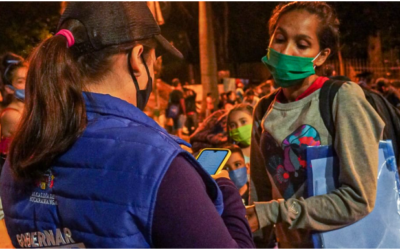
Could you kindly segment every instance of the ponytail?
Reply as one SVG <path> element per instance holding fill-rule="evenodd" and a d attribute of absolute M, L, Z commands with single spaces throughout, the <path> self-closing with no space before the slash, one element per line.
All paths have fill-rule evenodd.
<path fill-rule="evenodd" d="M 85 110 L 80 73 L 71 50 L 67 48 L 65 36 L 54 36 L 42 42 L 32 54 L 26 82 L 26 91 L 25 110 L 21 120 L 19 128 L 11 145 L 9 155 L 10 164 L 16 176 L 21 177 L 37 178 L 50 167 L 55 158 L 68 149 L 75 141 L 83 131 L 86 125 Z"/>
<path fill-rule="evenodd" d="M 76 19 L 69 19 L 59 28 L 69 30 L 73 35 L 76 44 L 68 49 L 66 36 L 56 35 L 43 41 L 32 54 L 26 82 L 26 89 L 25 110 L 18 129 L 10 148 L 9 155 L 10 165 L 17 177 L 34 179 L 40 177 L 58 157 L 70 148 L 83 132 L 86 126 L 86 111 L 82 91 L 84 82 L 96 82 L 101 80 L 112 68 L 113 61 L 112 56 L 119 53 L 128 53 L 136 43 L 143 44 L 145 59 L 148 54 L 149 48 L 154 48 L 155 41 L 151 39 L 116 45 L 106 47 L 100 50 L 83 52 L 77 49 L 81 45 L 89 42 L 85 26 Z"/>

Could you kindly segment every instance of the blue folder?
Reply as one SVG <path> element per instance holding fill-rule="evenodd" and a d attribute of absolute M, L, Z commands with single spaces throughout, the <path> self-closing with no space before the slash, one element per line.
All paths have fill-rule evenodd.
<path fill-rule="evenodd" d="M 400 248 L 400 183 L 391 141 L 381 141 L 379 147 L 378 185 L 375 206 L 372 212 L 362 219 L 352 224 L 339 229 L 330 231 L 313 233 L 314 248 Z M 338 160 L 331 146 L 319 146 L 315 147 L 307 147 L 306 153 L 307 161 L 307 177 L 308 192 L 309 196 L 314 196 L 326 194 L 339 187 L 338 178 L 339 173 Z"/>

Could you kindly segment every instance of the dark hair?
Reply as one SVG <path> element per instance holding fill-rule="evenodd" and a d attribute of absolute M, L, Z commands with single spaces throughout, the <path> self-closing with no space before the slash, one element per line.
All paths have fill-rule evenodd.
<path fill-rule="evenodd" d="M 332 76 L 334 71 L 335 71 L 334 67 L 331 65 L 326 65 L 324 69 L 325 76 L 330 77 Z"/>
<path fill-rule="evenodd" d="M 320 48 L 322 49 L 327 48 L 331 48 L 331 55 L 337 51 L 339 46 L 339 21 L 333 8 L 324 2 L 297 2 L 283 3 L 279 4 L 274 10 L 272 15 L 269 21 L 269 33 L 270 37 L 272 37 L 279 19 L 285 14 L 291 11 L 298 10 L 305 10 L 312 14 L 316 15 L 320 22 L 317 36 L 318 36 Z"/>
<path fill-rule="evenodd" d="M 246 89 L 245 95 L 248 96 L 255 95 L 254 90 L 252 89 L 248 89 L 247 91 Z"/>
<path fill-rule="evenodd" d="M 244 160 L 244 155 L 241 148 L 239 146 L 232 144 L 228 146 L 223 147 L 230 150 L 231 152 L 231 156 L 235 153 L 239 153 Z"/>
<path fill-rule="evenodd" d="M 381 87 L 386 87 L 386 88 L 391 86 L 391 85 L 388 79 L 384 78 L 378 78 L 376 81 L 376 86 L 381 89 L 383 88 Z"/>
<path fill-rule="evenodd" d="M 231 116 L 233 112 L 239 111 L 243 111 L 247 112 L 251 116 L 253 116 L 253 109 L 254 109 L 252 105 L 245 103 L 240 103 L 242 104 L 237 104 L 228 112 L 227 117 L 227 126 L 226 124 L 227 130 L 228 140 L 230 143 L 234 143 L 234 142 L 230 136 L 230 132 L 229 121 Z"/>
<path fill-rule="evenodd" d="M 66 37 L 57 35 L 43 41 L 32 53 L 26 83 L 26 90 L 25 111 L 22 117 L 20 124 L 10 148 L 10 164 L 16 176 L 21 177 L 37 178 L 48 169 L 55 159 L 69 148 L 78 138 L 86 127 L 86 112 L 82 91 L 85 82 L 91 81 L 95 82 L 101 80 L 109 71 L 112 66 L 112 60 L 111 56 L 120 53 L 126 53 L 134 47 L 135 43 L 109 46 L 99 50 L 81 54 L 72 48 L 67 48 Z M 88 41 L 85 27 L 77 20 L 71 19 L 63 23 L 61 28 L 70 30 L 73 34 L 75 39 L 75 45 Z M 151 47 L 152 41 L 137 41 L 145 46 L 144 55 L 148 57 L 147 47 Z"/>
<path fill-rule="evenodd" d="M 335 80 L 345 81 L 346 82 L 351 81 L 351 79 L 346 76 L 338 75 L 329 77 L 330 79 Z"/>
<path fill-rule="evenodd" d="M 5 86 L 8 85 L 12 85 L 12 82 L 15 76 L 16 75 L 14 75 L 17 69 L 24 67 L 28 67 L 27 63 L 26 63 L 22 57 L 13 53 L 9 52 L 2 57 L 1 62 L 0 70 L 1 74 L 1 81 L 0 90 L 3 97 L 2 107 L 3 106 L 4 107 L 11 103 L 14 97 L 11 95 L 6 94 L 5 90 Z"/>
<path fill-rule="evenodd" d="M 175 87 L 176 87 L 181 83 L 179 79 L 178 78 L 174 78 L 171 83 L 172 83 L 172 86 Z"/>
<path fill-rule="evenodd" d="M 233 91 L 228 91 L 226 94 L 226 95 L 229 100 L 229 96 L 233 93 L 235 92 Z"/>

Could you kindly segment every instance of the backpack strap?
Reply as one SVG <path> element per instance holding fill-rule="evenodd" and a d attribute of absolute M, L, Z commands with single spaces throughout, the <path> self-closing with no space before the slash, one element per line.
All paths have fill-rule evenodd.
<path fill-rule="evenodd" d="M 320 91 L 319 100 L 319 107 L 321 116 L 326 127 L 333 139 L 335 136 L 335 129 L 333 117 L 333 102 L 337 92 L 338 92 L 339 88 L 344 84 L 344 81 L 330 79 L 325 82 L 322 87 Z"/>
<path fill-rule="evenodd" d="M 279 93 L 279 89 L 275 91 L 268 96 L 263 100 L 263 105 L 261 106 L 262 108 L 262 113 L 266 114 L 265 113 L 271 108 L 272 103 L 275 99 L 278 93 Z"/>

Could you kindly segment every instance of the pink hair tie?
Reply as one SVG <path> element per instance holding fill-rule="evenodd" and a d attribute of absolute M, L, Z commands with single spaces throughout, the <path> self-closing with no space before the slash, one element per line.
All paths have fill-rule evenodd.
<path fill-rule="evenodd" d="M 64 36 L 67 40 L 67 47 L 69 48 L 74 45 L 75 41 L 73 34 L 69 30 L 65 29 L 61 29 L 57 34 L 56 32 L 56 35 L 60 35 Z"/>

